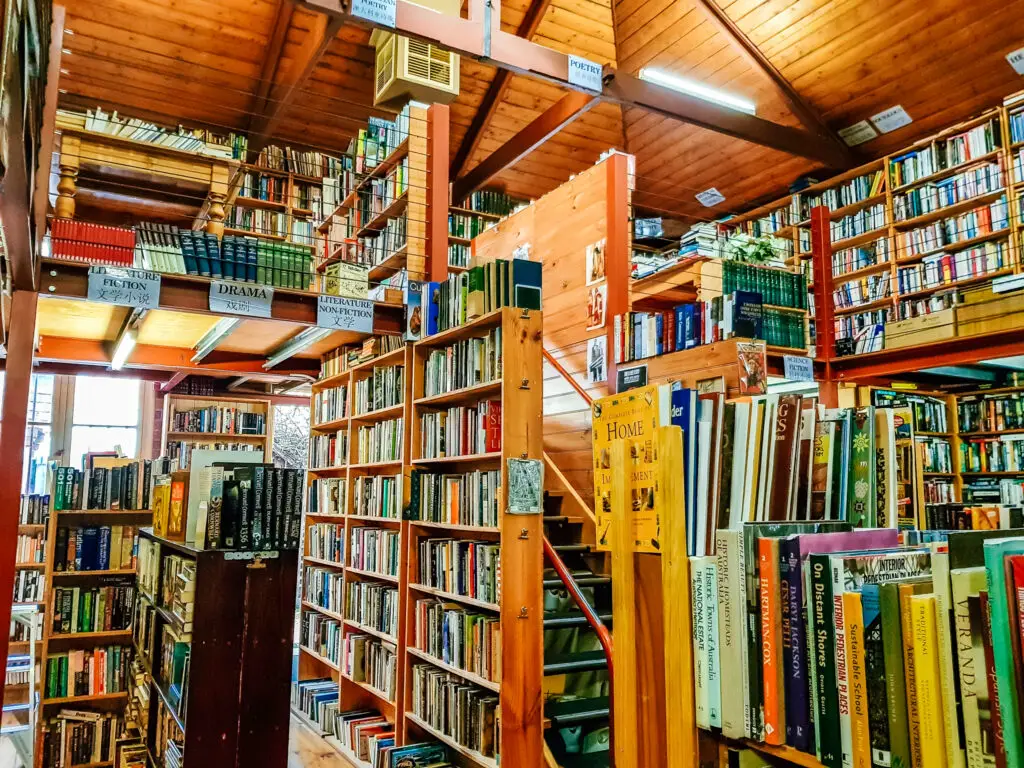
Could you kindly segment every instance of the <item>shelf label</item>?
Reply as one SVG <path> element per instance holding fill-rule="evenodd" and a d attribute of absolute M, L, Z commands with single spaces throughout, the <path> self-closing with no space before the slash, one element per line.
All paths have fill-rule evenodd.
<path fill-rule="evenodd" d="M 874 139 L 878 137 L 878 133 L 872 125 L 866 120 L 862 120 L 852 125 L 839 130 L 838 134 L 848 146 L 853 147 Z"/>
<path fill-rule="evenodd" d="M 791 381 L 814 382 L 813 362 L 810 358 L 791 355 L 783 355 L 784 369 L 784 379 Z"/>
<path fill-rule="evenodd" d="M 712 187 L 695 195 L 696 199 L 705 207 L 713 207 L 725 201 L 725 196 L 716 188 Z"/>
<path fill-rule="evenodd" d="M 356 17 L 392 28 L 396 27 L 396 16 L 397 0 L 352 0 L 351 7 L 351 14 Z"/>
<path fill-rule="evenodd" d="M 1020 75 L 1024 75 L 1024 47 L 1007 54 L 1006 59 L 1014 70 Z"/>
<path fill-rule="evenodd" d="M 645 364 L 636 367 L 625 369 L 618 369 L 617 374 L 617 383 L 616 392 L 620 394 L 632 389 L 646 386 L 648 381 L 648 366 Z"/>
<path fill-rule="evenodd" d="M 317 327 L 364 333 L 372 333 L 374 318 L 374 302 L 369 300 L 326 295 L 322 294 L 318 296 L 317 319 Z"/>
<path fill-rule="evenodd" d="M 262 551 L 258 552 L 250 551 L 224 551 L 224 559 L 228 561 L 241 560 L 239 561 L 249 560 L 253 561 L 257 560 L 278 559 L 280 553 L 276 551 Z"/>
<path fill-rule="evenodd" d="M 602 65 L 581 57 L 568 54 L 568 82 L 572 85 L 599 93 L 603 91 Z"/>
<path fill-rule="evenodd" d="M 912 119 L 901 105 L 897 105 L 875 115 L 870 118 L 871 122 L 878 131 L 884 134 L 894 131 L 911 123 Z"/>
<path fill-rule="evenodd" d="M 273 287 L 253 284 L 219 280 L 215 280 L 210 283 L 209 306 L 210 311 L 215 313 L 241 315 L 268 319 L 272 317 Z"/>
<path fill-rule="evenodd" d="M 159 301 L 161 278 L 159 273 L 126 267 L 98 266 L 89 266 L 87 300 L 145 309 L 159 309 Z"/>

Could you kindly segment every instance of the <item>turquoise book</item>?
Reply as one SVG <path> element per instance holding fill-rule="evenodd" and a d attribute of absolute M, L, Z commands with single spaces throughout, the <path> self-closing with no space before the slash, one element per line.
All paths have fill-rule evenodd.
<path fill-rule="evenodd" d="M 1015 684 L 1016 676 L 1012 648 L 1016 632 L 1012 624 L 1006 584 L 1005 558 L 1010 555 L 1024 554 L 1024 537 L 989 541 L 984 543 L 984 556 L 991 609 L 993 656 L 998 688 L 998 705 L 1002 722 L 1008 726 L 1003 728 L 1006 762 L 1008 766 L 1024 766 L 1024 739 L 1020 728 L 1015 726 L 1019 721 L 1019 703 Z"/>

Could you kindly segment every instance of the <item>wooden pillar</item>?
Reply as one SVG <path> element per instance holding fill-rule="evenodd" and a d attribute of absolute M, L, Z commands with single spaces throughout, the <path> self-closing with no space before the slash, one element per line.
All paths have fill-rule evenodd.
<path fill-rule="evenodd" d="M 81 142 L 79 137 L 75 136 L 64 135 L 62 138 L 59 165 L 59 180 L 57 186 L 57 196 L 54 206 L 56 218 L 69 219 L 74 218 L 75 210 L 75 197 L 77 190 L 77 178 L 79 170 L 81 153 Z"/>
<path fill-rule="evenodd" d="M 606 328 L 607 340 L 607 394 L 614 394 L 616 390 L 617 366 L 614 357 L 615 342 L 613 317 L 628 311 L 630 307 L 629 290 L 631 269 L 630 238 L 630 195 L 631 181 L 629 173 L 630 156 L 615 152 L 605 162 L 607 173 L 605 266 L 607 279 Z"/>
<path fill-rule="evenodd" d="M 687 530 L 683 481 L 682 430 L 677 426 L 659 427 L 655 436 L 659 473 L 656 486 L 656 507 L 662 511 L 661 585 L 663 612 L 662 618 L 665 692 L 664 704 L 666 748 L 664 762 L 665 768 L 696 768 L 698 761 L 698 735 L 695 714 L 694 668 L 690 568 L 687 549 Z"/>
<path fill-rule="evenodd" d="M 5 383 L 2 407 L 2 428 L 0 432 L 0 627 L 7 628 L 10 623 L 15 566 L 17 534 L 23 471 L 25 434 L 31 381 L 38 293 L 31 291 L 16 290 L 13 295 L 10 332 L 8 336 Z M 0 641 L 2 667 L 6 669 L 9 643 L 9 632 L 3 631 Z"/>
<path fill-rule="evenodd" d="M 817 359 L 825 361 L 827 365 L 835 356 L 835 337 L 833 291 L 833 276 L 831 258 L 831 211 L 825 206 L 817 206 L 811 210 L 812 256 L 814 267 L 814 292 Z"/>
<path fill-rule="evenodd" d="M 211 169 L 210 191 L 208 195 L 207 215 L 208 219 L 204 230 L 219 237 L 223 235 L 226 216 L 225 204 L 229 193 L 229 181 L 228 170 L 227 166 L 213 165 Z"/>
<path fill-rule="evenodd" d="M 449 187 L 448 166 L 450 111 L 448 105 L 436 104 L 427 109 L 426 242 L 426 280 L 440 282 L 446 280 L 448 275 L 448 231 Z"/>
<path fill-rule="evenodd" d="M 638 704 L 636 607 L 635 603 L 634 538 L 627 491 L 629 484 L 628 447 L 624 439 L 612 442 L 610 455 L 613 478 L 611 494 L 612 514 L 610 533 L 612 580 L 615 688 L 612 709 L 614 729 L 614 765 L 618 768 L 638 768 Z"/>

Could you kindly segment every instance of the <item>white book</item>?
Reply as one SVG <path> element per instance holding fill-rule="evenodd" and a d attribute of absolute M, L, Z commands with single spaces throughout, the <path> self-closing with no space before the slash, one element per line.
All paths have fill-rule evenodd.
<path fill-rule="evenodd" d="M 771 481 L 774 464 L 776 437 L 778 401 L 778 395 L 765 395 L 765 419 L 761 437 L 761 464 L 759 472 L 757 496 L 757 508 L 756 521 L 768 521 L 770 514 L 769 508 L 771 489 Z"/>
<path fill-rule="evenodd" d="M 987 698 L 984 651 L 981 643 L 975 643 L 975 638 L 980 638 L 985 627 L 978 625 L 980 610 L 974 613 L 974 623 L 972 627 L 972 604 L 977 605 L 978 592 L 987 590 L 986 568 L 981 567 L 950 570 L 952 596 L 955 615 L 960 685 L 961 689 L 967 765 L 971 768 L 986 768 L 991 765 L 991 753 L 986 757 L 986 744 L 982 735 L 980 711 L 978 704 L 979 698 Z"/>
<path fill-rule="evenodd" d="M 763 423 L 766 404 L 764 395 L 752 398 L 749 426 L 749 434 L 746 441 L 746 455 L 745 459 L 747 469 L 743 485 L 742 504 L 743 522 L 752 522 L 756 520 L 757 495 L 757 475 L 753 470 L 759 466 L 761 454 L 761 442 L 758 431 L 758 425 Z"/>
<path fill-rule="evenodd" d="M 693 643 L 696 723 L 699 728 L 710 729 L 710 722 L 708 709 L 709 695 L 707 684 L 707 674 L 708 658 L 705 638 L 706 626 L 703 619 L 705 608 L 703 569 L 701 564 L 702 558 L 692 557 L 688 559 L 690 565 L 692 625 Z"/>
<path fill-rule="evenodd" d="M 702 557 L 705 601 L 705 641 L 708 659 L 706 681 L 708 692 L 708 717 L 711 728 L 722 728 L 722 709 L 721 670 L 719 640 L 719 614 L 720 606 L 717 596 L 717 562 L 714 556 Z"/>
<path fill-rule="evenodd" d="M 728 525 L 729 530 L 738 530 L 745 519 L 743 503 L 742 505 L 747 466 L 747 451 L 750 419 L 751 413 L 751 403 L 743 401 L 735 404 L 733 440 L 733 461 L 730 498 L 730 514 Z"/>

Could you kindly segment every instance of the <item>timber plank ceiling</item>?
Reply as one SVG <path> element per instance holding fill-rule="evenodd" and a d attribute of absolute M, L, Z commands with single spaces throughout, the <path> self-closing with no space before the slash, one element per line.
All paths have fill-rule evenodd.
<path fill-rule="evenodd" d="M 219 131 L 259 129 L 273 113 L 273 138 L 338 152 L 372 113 L 373 54 L 367 30 L 345 26 L 319 50 L 324 20 L 286 0 L 63 0 L 68 12 L 61 86 L 63 106 L 79 109 L 97 107 L 167 123 L 205 126 Z M 901 103 L 914 123 L 856 149 L 864 160 L 875 158 L 993 105 L 1024 85 L 1004 56 L 1024 44 L 1024 18 L 1019 3 L 996 0 L 719 0 L 719 7 L 834 131 Z M 814 163 L 636 109 L 606 103 L 594 108 L 494 180 L 515 196 L 538 197 L 593 163 L 609 147 L 623 148 L 637 156 L 636 203 L 649 209 L 704 218 L 736 211 L 781 195 L 799 175 L 817 170 Z M 769 79 L 748 60 L 694 0 L 504 0 L 501 16 L 502 29 L 515 33 L 526 24 L 534 41 L 636 74 L 644 67 L 655 67 L 712 85 L 756 102 L 758 116 L 783 124 L 800 125 Z M 451 105 L 451 155 L 464 146 L 463 173 L 475 166 L 565 94 L 557 87 L 520 76 L 508 77 L 495 105 L 474 135 L 469 135 L 498 71 L 491 66 L 463 59 L 460 97 Z M 727 200 L 711 211 L 697 204 L 693 194 L 714 185 Z"/>

